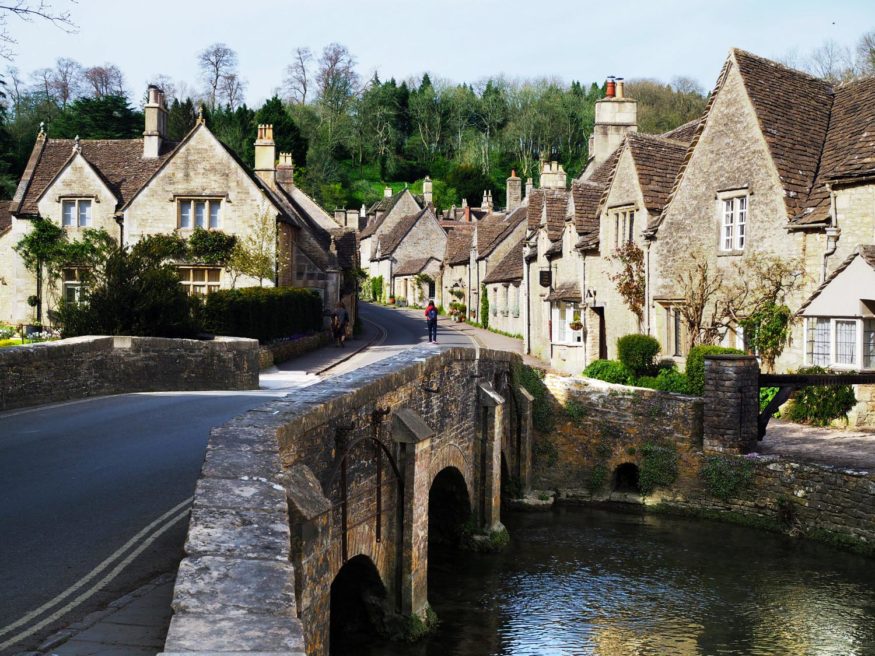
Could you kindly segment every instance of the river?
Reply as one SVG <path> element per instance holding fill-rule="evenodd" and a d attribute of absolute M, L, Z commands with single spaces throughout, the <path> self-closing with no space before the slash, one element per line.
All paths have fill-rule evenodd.
<path fill-rule="evenodd" d="M 875 656 L 875 561 L 816 544 L 748 528 L 714 522 L 578 508 L 566 508 L 547 513 L 505 515 L 505 522 L 513 538 L 508 550 L 495 556 L 431 551 L 429 598 L 442 624 L 429 639 L 413 645 L 377 641 L 350 649 L 350 656 L 688 656 L 696 655 L 761 656 Z"/>

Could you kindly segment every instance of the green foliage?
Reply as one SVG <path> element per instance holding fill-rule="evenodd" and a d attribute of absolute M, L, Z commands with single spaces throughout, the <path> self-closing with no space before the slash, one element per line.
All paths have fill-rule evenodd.
<path fill-rule="evenodd" d="M 636 386 L 653 389 L 661 391 L 685 394 L 689 394 L 689 383 L 686 375 L 673 368 L 661 368 L 656 376 L 644 376 L 636 378 L 634 382 Z"/>
<path fill-rule="evenodd" d="M 72 139 L 78 136 L 83 139 L 123 139 L 136 138 L 142 135 L 144 122 L 143 115 L 130 107 L 126 98 L 122 96 L 107 95 L 97 98 L 81 98 L 68 105 L 49 125 L 48 132 L 51 137 Z"/>
<path fill-rule="evenodd" d="M 700 471 L 700 475 L 711 495 L 725 501 L 735 497 L 750 486 L 753 480 L 754 466 L 752 462 L 746 458 L 720 455 L 714 455 L 705 457 L 705 462 Z"/>
<path fill-rule="evenodd" d="M 382 301 L 383 297 L 383 293 L 384 281 L 383 276 L 377 276 L 370 279 L 370 283 L 371 299 L 375 301 Z"/>
<path fill-rule="evenodd" d="M 116 249 L 107 259 L 102 275 L 83 285 L 83 302 L 74 304 L 62 303 L 58 315 L 63 337 L 90 334 L 129 335 L 171 337 L 192 337 L 200 330 L 193 317 L 194 303 L 180 284 L 175 268 L 146 252 Z"/>
<path fill-rule="evenodd" d="M 649 495 L 658 487 L 667 487 L 674 483 L 677 477 L 678 454 L 674 446 L 670 444 L 661 444 L 647 443 L 642 446 L 641 451 L 642 458 L 639 470 L 639 486 L 643 495 Z"/>
<path fill-rule="evenodd" d="M 546 386 L 543 381 L 544 375 L 542 371 L 521 363 L 514 363 L 512 370 L 513 389 L 525 388 L 533 398 L 533 424 L 535 429 L 543 433 L 548 433 L 552 431 L 555 423 Z"/>
<path fill-rule="evenodd" d="M 483 328 L 488 329 L 489 323 L 489 300 L 486 286 L 481 284 L 480 299 L 480 323 Z"/>
<path fill-rule="evenodd" d="M 840 386 L 811 386 L 802 388 L 794 394 L 785 415 L 793 422 L 808 423 L 818 426 L 828 426 L 833 420 L 842 419 L 847 420 L 847 415 L 856 404 L 856 397 L 852 386 L 848 385 Z M 797 373 L 802 374 L 819 374 L 830 373 L 825 369 L 817 366 L 800 369 Z"/>
<path fill-rule="evenodd" d="M 606 465 L 602 463 L 597 463 L 591 468 L 587 482 L 587 488 L 592 495 L 598 492 L 603 488 L 608 477 L 609 471 Z"/>
<path fill-rule="evenodd" d="M 237 242 L 237 237 L 218 230 L 207 230 L 197 227 L 188 240 L 188 254 L 190 259 L 198 263 L 209 264 L 224 264 L 230 260 Z"/>
<path fill-rule="evenodd" d="M 148 235 L 132 246 L 132 253 L 137 256 L 160 262 L 166 260 L 184 260 L 188 254 L 188 247 L 186 242 L 181 236 L 175 233 Z"/>
<path fill-rule="evenodd" d="M 625 241 L 614 253 L 609 259 L 618 261 L 620 267 L 619 271 L 609 275 L 610 280 L 615 283 L 617 290 L 630 310 L 638 318 L 639 326 L 643 318 L 643 313 L 645 302 L 646 282 L 643 250 L 633 241 Z"/>
<path fill-rule="evenodd" d="M 203 312 L 205 327 L 215 334 L 258 339 L 262 344 L 273 339 L 293 336 L 322 329 L 322 305 L 320 297 L 312 291 L 294 288 L 271 288 L 253 287 L 241 289 L 221 290 L 210 293 L 207 297 Z"/>
<path fill-rule="evenodd" d="M 759 389 L 759 406 L 761 413 L 777 394 L 780 388 L 775 387 L 765 387 Z"/>
<path fill-rule="evenodd" d="M 583 420 L 588 416 L 588 409 L 581 403 L 573 399 L 569 399 L 566 403 L 564 408 L 567 415 L 572 421 L 579 425 L 583 424 Z"/>
<path fill-rule="evenodd" d="M 26 268 L 36 274 L 41 267 L 57 258 L 61 244 L 65 239 L 65 233 L 63 228 L 48 220 L 41 218 L 37 218 L 32 221 L 32 228 L 14 247 Z"/>
<path fill-rule="evenodd" d="M 583 373 L 584 376 L 612 383 L 621 384 L 628 384 L 633 377 L 630 371 L 621 362 L 612 360 L 595 360 L 587 366 Z"/>
<path fill-rule="evenodd" d="M 263 104 L 255 113 L 255 124 L 272 124 L 277 153 L 287 152 L 292 154 L 293 161 L 297 167 L 306 167 L 307 140 L 302 134 L 288 109 L 275 94 Z"/>
<path fill-rule="evenodd" d="M 617 341 L 618 358 L 623 365 L 636 376 L 649 374 L 655 370 L 654 360 L 660 349 L 659 341 L 652 336 L 639 334 L 631 334 L 620 337 Z"/>
<path fill-rule="evenodd" d="M 237 240 L 231 250 L 231 254 L 227 261 L 227 267 L 236 281 L 239 276 L 244 275 L 258 280 L 260 287 L 264 280 L 274 280 L 276 264 L 276 248 L 277 230 L 275 220 L 266 209 L 256 218 L 254 229 L 241 240 Z"/>
<path fill-rule="evenodd" d="M 704 359 L 706 355 L 716 355 L 743 354 L 743 352 L 737 349 L 711 345 L 700 345 L 692 348 L 689 353 L 686 360 L 686 374 L 688 382 L 689 394 L 700 396 L 704 393 Z"/>
<path fill-rule="evenodd" d="M 741 322 L 748 346 L 761 357 L 766 369 L 771 370 L 777 357 L 781 354 L 789 338 L 792 313 L 787 306 L 770 302 L 757 309 Z"/>

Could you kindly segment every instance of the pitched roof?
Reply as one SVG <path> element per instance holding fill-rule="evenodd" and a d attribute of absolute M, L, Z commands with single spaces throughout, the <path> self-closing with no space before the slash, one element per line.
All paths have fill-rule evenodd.
<path fill-rule="evenodd" d="M 548 237 L 552 242 L 560 239 L 564 230 L 570 193 L 565 189 L 544 189 L 544 195 L 546 222 L 546 228 Z"/>
<path fill-rule="evenodd" d="M 393 269 L 393 275 L 400 276 L 416 275 L 422 272 L 432 260 L 436 260 L 436 258 L 430 256 L 427 257 L 412 259 L 401 262 Z"/>
<path fill-rule="evenodd" d="M 759 122 L 761 130 L 784 188 L 788 218 L 792 218 L 805 209 L 807 199 L 814 183 L 821 152 L 828 130 L 834 95 L 833 89 L 829 82 L 809 75 L 739 49 L 733 49 L 732 53 Z"/>
<path fill-rule="evenodd" d="M 488 284 L 500 282 L 514 282 L 522 279 L 524 262 L 522 251 L 525 239 L 523 238 L 516 243 L 505 256 L 483 279 L 483 284 Z"/>
<path fill-rule="evenodd" d="M 117 208 L 122 207 L 151 179 L 153 175 L 170 156 L 178 144 L 171 142 L 162 143 L 161 154 L 156 158 L 143 158 L 143 139 L 101 140 L 79 140 L 80 154 L 94 169 L 118 200 Z M 72 139 L 53 139 L 45 138 L 42 142 L 38 139 L 30 160 L 20 182 L 11 206 L 13 214 L 38 215 L 37 201 L 73 156 L 76 141 Z"/>
<path fill-rule="evenodd" d="M 0 234 L 6 233 L 4 232 L 11 227 L 12 219 L 12 215 L 4 211 L 0 211 Z"/>
<path fill-rule="evenodd" d="M 393 228 L 380 236 L 379 247 L 379 254 L 382 259 L 393 253 L 413 227 L 422 219 L 425 219 L 427 214 L 431 214 L 431 208 L 427 207 L 417 213 L 402 217 L 393 227 Z"/>
<path fill-rule="evenodd" d="M 801 316 L 806 308 L 820 295 L 833 280 L 849 266 L 857 256 L 860 256 L 866 264 L 875 270 L 875 245 L 861 245 L 852 253 L 839 265 L 826 278 L 800 307 L 795 314 L 795 316 Z"/>
<path fill-rule="evenodd" d="M 477 225 L 477 259 L 487 258 L 500 244 L 504 242 L 527 217 L 527 208 L 523 205 L 508 213 L 493 214 L 480 221 Z"/>
<path fill-rule="evenodd" d="M 540 225 L 544 204 L 545 190 L 540 188 L 533 188 L 528 195 L 527 214 L 527 224 L 529 229 L 537 230 Z"/>
<path fill-rule="evenodd" d="M 548 294 L 545 300 L 552 302 L 557 301 L 581 302 L 582 297 L 577 283 L 564 283 L 559 285 Z"/>
<path fill-rule="evenodd" d="M 342 269 L 353 269 L 358 265 L 357 250 L 357 239 L 356 232 L 351 229 L 340 229 L 334 236 L 337 253 L 338 266 Z"/>
<path fill-rule="evenodd" d="M 474 233 L 473 224 L 466 223 L 455 228 L 448 233 L 446 247 L 445 262 L 450 265 L 467 264 L 470 259 L 470 252 Z"/>
<path fill-rule="evenodd" d="M 572 185 L 572 193 L 574 204 L 574 222 L 578 235 L 587 236 L 595 233 L 597 238 L 599 229 L 598 210 L 605 187 L 600 184 L 586 180 L 584 181 L 575 181 Z"/>
<path fill-rule="evenodd" d="M 690 143 L 699 125 L 703 119 L 701 118 L 697 118 L 660 135 L 664 138 L 684 142 L 686 145 Z"/>
<path fill-rule="evenodd" d="M 659 214 L 667 202 L 670 191 L 686 154 L 688 144 L 657 136 L 629 133 L 626 138 L 634 163 L 645 206 L 650 214 Z"/>

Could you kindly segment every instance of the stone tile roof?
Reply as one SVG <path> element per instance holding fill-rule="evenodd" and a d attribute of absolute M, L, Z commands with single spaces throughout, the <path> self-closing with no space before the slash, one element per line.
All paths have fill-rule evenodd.
<path fill-rule="evenodd" d="M 629 133 L 626 138 L 635 166 L 639 185 L 644 199 L 644 203 L 649 213 L 658 215 L 665 206 L 678 172 L 683 162 L 688 147 L 687 143 L 671 140 L 657 136 Z"/>
<path fill-rule="evenodd" d="M 470 260 L 470 252 L 474 233 L 473 224 L 465 223 L 455 228 L 448 233 L 446 248 L 446 254 L 444 260 L 446 264 L 451 265 L 467 264 Z"/>
<path fill-rule="evenodd" d="M 549 258 L 562 255 L 562 250 L 563 242 L 560 236 L 560 238 L 552 242 L 548 248 L 544 252 L 545 257 Z"/>
<path fill-rule="evenodd" d="M 800 307 L 795 314 L 797 317 L 802 315 L 804 311 L 826 288 L 831 282 L 851 264 L 856 257 L 860 256 L 871 268 L 875 269 L 875 245 L 861 245 L 852 253 L 839 265 L 826 278 Z"/>
<path fill-rule="evenodd" d="M 564 189 L 542 189 L 544 200 L 544 210 L 546 221 L 546 230 L 548 238 L 552 241 L 560 240 L 564 229 L 568 208 L 568 203 L 570 195 L 569 191 Z"/>
<path fill-rule="evenodd" d="M 562 283 L 554 289 L 550 291 L 545 300 L 551 302 L 562 301 L 579 303 L 583 300 L 577 283 Z"/>
<path fill-rule="evenodd" d="M 81 155 L 95 170 L 118 200 L 117 208 L 121 208 L 151 179 L 154 174 L 172 155 L 177 144 L 172 142 L 164 142 L 159 158 L 143 159 L 143 139 L 102 140 L 80 140 Z M 15 214 L 38 215 L 37 201 L 50 184 L 72 158 L 76 142 L 72 139 L 45 139 L 42 143 L 38 139 L 9 209 Z"/>
<path fill-rule="evenodd" d="M 702 118 L 697 118 L 674 129 L 660 135 L 664 138 L 682 142 L 688 145 L 691 141 L 699 125 L 702 121 Z"/>
<path fill-rule="evenodd" d="M 338 264 L 341 269 L 353 270 L 358 264 L 357 250 L 358 246 L 356 232 L 351 229 L 341 229 L 333 234 L 336 247 Z"/>
<path fill-rule="evenodd" d="M 599 213 L 601 205 L 614 174 L 623 146 L 621 145 L 597 168 L 593 172 L 591 176 L 585 179 L 579 178 L 572 183 L 572 197 L 574 205 L 574 220 L 575 228 L 580 238 L 576 248 L 588 250 L 597 246 L 599 237 Z"/>
<path fill-rule="evenodd" d="M 796 216 L 804 210 L 816 176 L 821 153 L 827 134 L 834 95 L 833 87 L 828 82 L 738 49 L 732 49 L 732 56 L 738 67 L 784 189 L 788 218 Z"/>
<path fill-rule="evenodd" d="M 502 282 L 512 282 L 521 281 L 523 277 L 523 272 L 524 260 L 522 251 L 525 240 L 524 238 L 518 241 L 502 259 L 483 279 L 483 284 L 488 284 Z"/>
<path fill-rule="evenodd" d="M 527 211 L 525 206 L 521 206 L 508 214 L 503 213 L 490 215 L 482 220 L 477 224 L 477 259 L 487 258 L 527 217 Z"/>
<path fill-rule="evenodd" d="M 1 235 L 11 228 L 12 219 L 12 215 L 6 212 L 0 211 L 0 235 Z"/>
<path fill-rule="evenodd" d="M 433 217 L 435 216 L 428 207 L 415 214 L 407 215 L 399 220 L 392 229 L 379 236 L 379 250 L 380 258 L 385 258 L 392 254 L 410 231 L 420 220 L 427 219 L 429 214 Z"/>
<path fill-rule="evenodd" d="M 545 189 L 533 188 L 528 196 L 527 213 L 527 224 L 529 229 L 533 230 L 537 230 L 540 225 L 544 204 Z"/>
<path fill-rule="evenodd" d="M 398 264 L 393 270 L 393 275 L 401 276 L 414 275 L 421 273 L 432 260 L 436 260 L 436 258 L 430 257 L 418 258 L 404 261 Z"/>

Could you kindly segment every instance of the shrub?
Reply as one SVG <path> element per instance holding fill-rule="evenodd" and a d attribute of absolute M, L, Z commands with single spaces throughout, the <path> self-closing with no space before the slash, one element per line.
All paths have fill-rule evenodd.
<path fill-rule="evenodd" d="M 704 359 L 706 355 L 721 355 L 736 354 L 743 355 L 743 352 L 737 349 L 711 345 L 700 345 L 692 348 L 689 353 L 686 360 L 686 376 L 688 381 L 689 393 L 694 395 L 701 396 L 704 392 Z"/>
<path fill-rule="evenodd" d="M 793 422 L 808 423 L 819 426 L 825 426 L 835 419 L 847 419 L 847 414 L 856 405 L 856 399 L 853 388 L 849 385 L 840 386 L 811 386 L 802 388 L 794 394 L 785 415 Z M 797 373 L 802 374 L 821 374 L 830 372 L 817 366 L 800 369 Z"/>
<path fill-rule="evenodd" d="M 481 285 L 480 300 L 480 321 L 481 325 L 484 329 L 488 329 L 489 323 L 489 310 L 490 308 L 486 284 Z"/>
<path fill-rule="evenodd" d="M 546 386 L 543 381 L 544 373 L 525 364 L 514 364 L 512 371 L 514 388 L 522 387 L 527 390 L 533 398 L 533 424 L 535 429 L 541 432 L 548 433 L 554 428 L 554 418 Z"/>
<path fill-rule="evenodd" d="M 269 288 L 253 287 L 249 288 L 214 291 L 207 296 L 203 311 L 205 327 L 214 334 L 254 338 L 261 342 L 322 329 L 322 303 L 318 294 L 309 290 L 293 288 Z"/>
<path fill-rule="evenodd" d="M 674 447 L 670 445 L 659 445 L 651 443 L 645 443 L 641 449 L 642 459 L 639 474 L 639 486 L 643 495 L 648 495 L 654 491 L 656 487 L 663 487 L 671 485 L 677 479 L 677 453 Z"/>
<path fill-rule="evenodd" d="M 759 404 L 760 412 L 764 411 L 766 407 L 778 393 L 779 388 L 775 387 L 765 387 L 759 389 Z"/>
<path fill-rule="evenodd" d="M 632 377 L 631 372 L 620 362 L 612 360 L 596 360 L 586 367 L 583 373 L 584 376 L 612 383 L 623 384 L 628 384 Z"/>
<path fill-rule="evenodd" d="M 686 375 L 673 368 L 662 368 L 656 376 L 646 376 L 637 378 L 634 382 L 638 386 L 662 391 L 680 393 L 685 394 L 689 393 L 689 383 Z"/>
<path fill-rule="evenodd" d="M 660 347 L 658 340 L 651 336 L 638 334 L 631 334 L 620 337 L 617 341 L 618 359 L 636 376 L 647 375 L 653 372 L 655 368 L 654 363 L 655 357 L 659 353 Z"/>
<path fill-rule="evenodd" d="M 753 464 L 745 458 L 719 455 L 705 457 L 705 463 L 699 472 L 710 494 L 720 499 L 727 500 L 734 497 L 749 486 L 753 478 Z"/>

